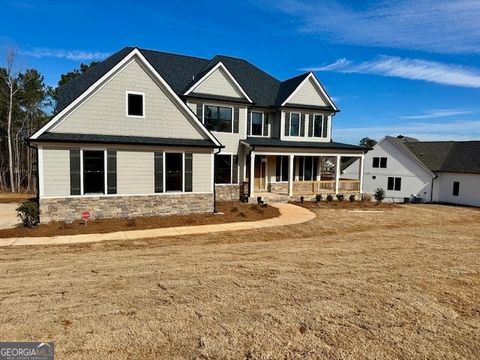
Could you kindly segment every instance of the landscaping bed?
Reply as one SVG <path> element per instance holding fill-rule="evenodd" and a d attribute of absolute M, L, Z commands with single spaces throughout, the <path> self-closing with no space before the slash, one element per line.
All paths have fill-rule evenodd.
<path fill-rule="evenodd" d="M 182 215 L 161 216 L 130 218 L 125 218 L 92 220 L 88 221 L 86 226 L 82 220 L 73 223 L 53 222 L 39 225 L 33 228 L 28 228 L 20 226 L 10 229 L 6 229 L 0 230 L 0 238 L 21 237 L 39 237 L 96 233 L 106 233 L 119 231 L 138 230 L 159 228 L 226 223 L 263 220 L 280 216 L 279 209 L 266 205 L 248 204 L 237 202 L 221 202 L 217 204 L 217 211 L 224 214 L 204 214 Z"/>
<path fill-rule="evenodd" d="M 379 203 L 371 201 L 352 201 L 354 202 L 346 200 L 342 201 L 332 201 L 330 202 L 326 201 L 314 202 L 306 201 L 302 203 L 298 202 L 291 202 L 296 205 L 302 206 L 309 209 L 367 209 L 371 210 L 382 209 L 382 210 L 389 209 L 394 209 L 399 207 L 399 205 L 394 203 L 389 203 L 383 202 Z"/>

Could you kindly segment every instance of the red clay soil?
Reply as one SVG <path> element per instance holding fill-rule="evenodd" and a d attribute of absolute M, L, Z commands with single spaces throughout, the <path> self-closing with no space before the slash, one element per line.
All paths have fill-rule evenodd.
<path fill-rule="evenodd" d="M 175 215 L 131 218 L 94 220 L 88 221 L 87 225 L 82 221 L 67 224 L 63 222 L 52 222 L 39 225 L 33 228 L 25 228 L 20 225 L 16 228 L 0 230 L 0 238 L 19 237 L 47 237 L 51 236 L 96 233 L 104 233 L 120 231 L 136 230 L 183 226 L 194 225 L 201 225 L 262 220 L 280 216 L 279 209 L 267 205 L 263 206 L 255 204 L 246 204 L 238 202 L 221 202 L 217 204 L 217 211 L 224 214 Z"/>

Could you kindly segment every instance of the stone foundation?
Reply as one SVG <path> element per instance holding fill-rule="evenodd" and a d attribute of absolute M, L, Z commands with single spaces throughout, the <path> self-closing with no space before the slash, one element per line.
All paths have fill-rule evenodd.
<path fill-rule="evenodd" d="M 216 200 L 219 201 L 239 201 L 241 193 L 241 185 L 237 184 L 223 184 L 221 185 L 215 185 L 216 193 Z"/>
<path fill-rule="evenodd" d="M 81 213 L 88 210 L 91 214 L 91 219 L 112 218 L 129 218 L 146 216 L 179 215 L 198 213 L 209 213 L 213 212 L 213 194 L 195 194 L 184 193 L 180 194 L 155 195 L 145 196 L 110 196 L 88 197 L 58 198 L 40 199 L 41 222 L 59 221 L 72 222 L 81 219 Z"/>
<path fill-rule="evenodd" d="M 268 186 L 268 192 L 277 193 L 288 194 L 288 182 L 284 182 L 282 183 L 269 183 Z"/>

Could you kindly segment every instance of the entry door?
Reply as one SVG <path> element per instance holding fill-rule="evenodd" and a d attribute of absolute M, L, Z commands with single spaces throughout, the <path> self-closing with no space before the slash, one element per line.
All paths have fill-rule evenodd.
<path fill-rule="evenodd" d="M 255 190 L 266 190 L 266 158 L 264 158 L 260 156 L 256 156 L 255 158 L 254 173 L 254 182 Z"/>

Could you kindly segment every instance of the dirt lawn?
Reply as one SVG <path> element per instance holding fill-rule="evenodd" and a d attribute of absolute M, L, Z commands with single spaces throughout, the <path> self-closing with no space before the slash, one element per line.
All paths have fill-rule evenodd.
<path fill-rule="evenodd" d="M 112 242 L 54 247 L 13 247 L 0 250 L 0 341 L 22 340 L 55 341 L 57 359 L 445 359 L 477 359 L 480 352 L 480 210 L 467 208 L 427 205 L 403 205 L 380 212 L 351 212 L 345 209 L 318 209 L 316 219 L 302 225 L 191 237 L 187 236 L 157 240 Z"/>

